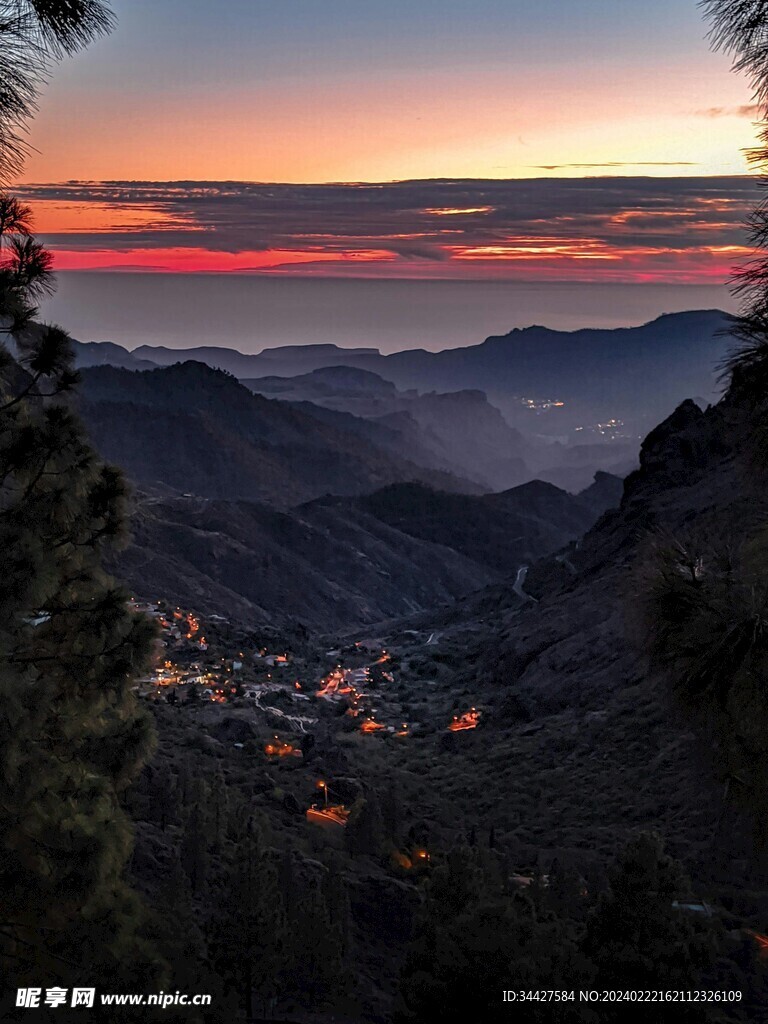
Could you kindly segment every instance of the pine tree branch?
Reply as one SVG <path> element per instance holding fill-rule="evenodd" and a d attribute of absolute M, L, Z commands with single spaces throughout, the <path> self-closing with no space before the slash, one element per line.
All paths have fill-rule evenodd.
<path fill-rule="evenodd" d="M 18 395 L 13 399 L 3 405 L 0 405 L 0 413 L 4 413 L 17 405 L 27 397 L 39 381 L 43 375 L 40 370 L 33 378 L 27 387 Z"/>
<path fill-rule="evenodd" d="M 0 928 L 0 933 L 13 941 L 33 949 L 38 953 L 42 951 L 44 955 L 63 963 L 68 966 L 80 969 L 81 965 L 58 955 L 37 944 L 31 942 L 22 938 L 13 932 L 8 932 Z M 0 956 L 21 962 L 23 957 L 0 951 Z M 24 927 L 26 926 L 11 924 L 11 928 Z"/>

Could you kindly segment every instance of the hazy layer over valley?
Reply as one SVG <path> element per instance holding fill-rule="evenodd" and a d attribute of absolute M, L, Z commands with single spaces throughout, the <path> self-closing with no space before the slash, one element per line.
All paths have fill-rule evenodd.
<path fill-rule="evenodd" d="M 336 344 L 345 348 L 374 347 L 386 354 L 419 346 L 432 351 L 469 345 L 484 337 L 537 323 L 565 332 L 583 327 L 610 328 L 642 323 L 665 313 L 707 308 L 734 310 L 733 299 L 725 285 L 621 284 L 547 282 L 378 280 L 317 278 L 247 274 L 193 274 L 74 271 L 60 274 L 58 292 L 41 306 L 44 318 L 68 324 L 74 336 L 84 341 L 113 341 L 132 350 L 144 344 L 183 348 L 215 344 L 250 353 L 285 345 Z"/>

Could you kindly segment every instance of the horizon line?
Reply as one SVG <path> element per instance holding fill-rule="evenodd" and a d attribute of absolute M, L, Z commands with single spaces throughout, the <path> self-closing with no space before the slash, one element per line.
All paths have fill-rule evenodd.
<path fill-rule="evenodd" d="M 33 188 L 53 185 L 68 186 L 91 185 L 182 184 L 243 184 L 260 186 L 317 187 L 333 187 L 340 186 L 353 187 L 388 186 L 401 184 L 495 182 L 567 181 L 644 179 L 653 180 L 675 179 L 694 180 L 698 178 L 707 179 L 758 179 L 762 176 L 757 172 L 744 171 L 727 173 L 674 174 L 622 174 L 616 173 L 594 174 L 561 174 L 521 176 L 446 176 L 381 179 L 332 179 L 311 181 L 303 179 L 293 181 L 273 179 L 225 178 L 75 178 L 41 181 L 18 181 L 7 189 L 12 192 L 17 189 Z M 653 165 L 673 167 L 694 166 L 684 162 Z M 598 166 L 611 167 L 610 163 Z M 628 166 L 644 166 L 640 164 Z"/>
<path fill-rule="evenodd" d="M 341 283 L 345 282 L 431 284 L 471 285 L 488 284 L 506 287 L 515 286 L 538 288 L 567 285 L 574 288 L 594 287 L 683 288 L 730 288 L 731 282 L 727 280 L 719 282 L 700 282 L 591 280 L 587 281 L 564 278 L 539 280 L 511 279 L 496 277 L 419 277 L 372 275 L 309 274 L 239 270 L 208 270 L 122 267 L 118 265 L 110 268 L 99 267 L 58 269 L 54 267 L 54 276 L 74 275 L 78 274 L 158 277 L 167 276 L 190 277 L 238 277 L 273 281 L 332 282 Z"/>

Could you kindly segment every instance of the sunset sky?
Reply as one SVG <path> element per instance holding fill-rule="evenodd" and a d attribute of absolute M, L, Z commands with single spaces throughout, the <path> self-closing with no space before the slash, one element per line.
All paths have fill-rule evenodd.
<path fill-rule="evenodd" d="M 36 151 L 25 169 L 23 194 L 34 202 L 38 231 L 55 252 L 58 269 L 201 270 L 289 274 L 489 279 L 711 282 L 724 279 L 734 261 L 746 254 L 741 222 L 754 197 L 743 150 L 755 141 L 747 82 L 730 72 L 728 57 L 709 52 L 704 24 L 693 0 L 571 0 L 386 0 L 226 0 L 117 0 L 118 29 L 60 68 L 42 98 L 30 140 Z"/>

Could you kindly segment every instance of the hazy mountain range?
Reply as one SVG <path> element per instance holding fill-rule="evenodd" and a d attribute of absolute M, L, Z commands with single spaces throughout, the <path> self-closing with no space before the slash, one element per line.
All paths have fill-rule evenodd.
<path fill-rule="evenodd" d="M 400 391 L 390 382 L 367 370 L 336 366 L 318 369 L 307 374 L 284 378 L 272 377 L 242 381 L 254 392 L 292 403 L 324 422 L 334 424 L 357 433 L 401 458 L 411 459 L 423 466 L 459 474 L 487 489 L 502 489 L 530 479 L 547 458 L 543 445 L 529 443 L 519 431 L 510 426 L 497 408 L 490 404 L 482 390 L 464 390 L 445 393 L 429 392 L 421 394 L 416 390 Z"/>
<path fill-rule="evenodd" d="M 515 398 L 554 398 L 567 403 L 557 413 L 557 426 L 574 426 L 588 410 L 599 416 L 618 415 L 620 405 L 625 411 L 625 419 L 639 415 L 655 423 L 686 397 L 700 397 L 708 401 L 719 393 L 715 370 L 729 342 L 720 334 L 728 324 L 727 314 L 717 310 L 699 310 L 661 316 L 641 326 L 615 329 L 588 329 L 566 332 L 534 326 L 491 337 L 479 344 L 437 352 L 415 349 L 384 355 L 371 348 L 340 348 L 334 345 L 287 346 L 251 355 L 215 346 L 179 349 L 142 345 L 133 351 L 91 343 L 77 347 L 81 366 L 121 359 L 123 365 L 147 369 L 147 362 L 162 365 L 193 359 L 227 370 L 242 379 L 295 376 L 330 366 L 341 365 L 370 370 L 400 388 L 424 391 L 482 390 L 503 412 L 528 413 Z"/>
<path fill-rule="evenodd" d="M 601 514 L 621 500 L 621 478 L 636 466 L 639 439 L 617 424 L 604 432 L 574 429 L 556 440 L 552 433 L 573 406 L 592 414 L 592 404 L 609 400 L 622 410 L 651 409 L 690 396 L 715 398 L 716 365 L 729 344 L 720 334 L 726 315 L 716 312 L 694 312 L 661 318 L 637 329 L 564 333 L 532 327 L 464 349 L 433 353 L 414 351 L 384 357 L 372 350 L 342 350 L 332 346 L 293 347 L 249 356 L 223 349 L 176 351 L 145 346 L 133 353 L 114 345 L 77 345 L 82 377 L 78 406 L 102 456 L 122 466 L 140 491 L 132 544 L 116 564 L 121 575 L 142 594 L 165 593 L 202 610 L 227 608 L 241 616 L 277 620 L 292 616 L 324 630 L 426 611 L 490 584 L 513 581 L 519 565 L 534 563 L 584 534 Z"/>
<path fill-rule="evenodd" d="M 538 477 L 572 490 L 584 489 L 598 469 L 624 475 L 634 466 L 639 439 L 682 400 L 691 396 L 704 405 L 718 397 L 717 367 L 731 344 L 725 334 L 727 315 L 716 310 L 669 314 L 637 328 L 564 332 L 534 327 L 487 339 L 482 344 L 436 352 L 412 350 L 384 356 L 374 349 L 343 349 L 333 345 L 289 346 L 252 355 L 214 346 L 183 350 L 143 345 L 133 352 L 109 343 L 76 343 L 78 366 L 110 365 L 136 371 L 192 360 L 221 369 L 243 380 L 250 390 L 292 405 L 295 413 L 319 421 L 318 435 L 338 433 L 355 440 L 364 461 L 379 463 L 359 477 L 360 486 L 339 485 L 334 470 L 327 478 L 331 493 L 346 493 L 400 479 L 420 479 L 441 486 L 447 484 L 424 471 L 444 472 L 465 481 L 460 487 L 499 490 Z M 147 385 L 124 376 L 112 386 L 110 401 L 138 401 L 130 392 L 147 394 Z M 274 485 L 238 495 L 273 499 L 278 481 Z M 393 458 L 420 468 L 400 467 L 393 475 L 385 463 Z M 188 399 L 173 415 L 193 415 L 195 400 Z M 270 411 L 266 417 L 284 423 L 289 413 Z M 290 493 L 291 500 L 312 495 L 299 490 Z M 327 473 L 329 464 L 320 459 L 318 470 Z M 329 445 L 339 449 L 338 435 Z"/>

